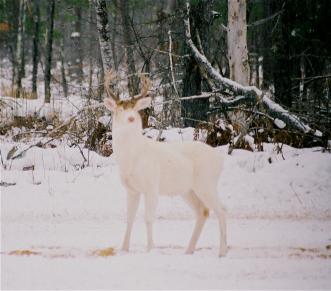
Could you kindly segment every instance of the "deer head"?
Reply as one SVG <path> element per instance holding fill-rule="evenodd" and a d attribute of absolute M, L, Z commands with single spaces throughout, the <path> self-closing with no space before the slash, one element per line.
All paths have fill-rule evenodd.
<path fill-rule="evenodd" d="M 150 80 L 142 74 L 141 79 L 141 90 L 140 94 L 134 96 L 130 99 L 124 100 L 120 100 L 119 95 L 113 92 L 109 86 L 110 82 L 114 80 L 115 77 L 112 71 L 109 71 L 105 76 L 105 87 L 108 97 L 104 101 L 106 108 L 110 110 L 113 114 L 113 121 L 119 126 L 124 126 L 131 127 L 136 125 L 141 127 L 141 123 L 142 123 L 139 111 L 145 109 L 151 105 L 151 97 L 147 97 L 150 85 Z"/>

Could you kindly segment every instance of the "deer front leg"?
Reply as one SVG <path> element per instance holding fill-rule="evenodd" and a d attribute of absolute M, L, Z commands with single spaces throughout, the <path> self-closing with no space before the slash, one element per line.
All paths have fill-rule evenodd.
<path fill-rule="evenodd" d="M 153 236 L 153 225 L 155 218 L 156 209 L 157 205 L 157 194 L 153 193 L 149 194 L 145 194 L 145 218 L 147 234 L 147 251 L 149 251 L 154 247 Z"/>
<path fill-rule="evenodd" d="M 134 191 L 127 190 L 127 223 L 125 235 L 122 247 L 123 252 L 124 251 L 129 251 L 130 239 L 133 225 L 136 214 L 138 208 L 140 197 L 140 193 L 132 192 Z"/>

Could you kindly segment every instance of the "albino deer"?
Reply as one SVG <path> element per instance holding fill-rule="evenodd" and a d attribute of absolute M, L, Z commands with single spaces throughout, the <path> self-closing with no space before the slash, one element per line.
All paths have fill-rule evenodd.
<path fill-rule="evenodd" d="M 129 250 L 131 232 L 141 194 L 144 194 L 145 210 L 145 217 L 147 232 L 147 250 L 153 248 L 152 226 L 155 218 L 155 212 L 159 195 L 181 195 L 186 202 L 191 206 L 196 215 L 196 224 L 186 252 L 190 254 L 194 252 L 197 241 L 211 209 L 215 212 L 219 221 L 220 239 L 220 248 L 219 255 L 223 256 L 227 253 L 226 232 L 226 212 L 219 200 L 217 193 L 217 184 L 223 165 L 223 156 L 215 149 L 201 142 L 174 142 L 170 143 L 154 141 L 142 135 L 142 121 L 138 111 L 151 106 L 151 98 L 147 97 L 150 83 L 149 79 L 142 77 L 142 92 L 129 100 L 120 100 L 118 95 L 111 91 L 107 83 L 113 77 L 110 71 L 106 79 L 106 90 L 109 96 L 104 102 L 106 106 L 112 113 L 113 152 L 118 163 L 121 180 L 127 191 L 127 226 L 122 248 L 125 252 Z"/>

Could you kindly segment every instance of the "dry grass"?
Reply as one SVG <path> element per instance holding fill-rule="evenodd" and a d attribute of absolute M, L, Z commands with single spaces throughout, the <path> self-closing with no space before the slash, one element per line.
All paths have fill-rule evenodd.
<path fill-rule="evenodd" d="M 1 87 L 1 91 L 3 96 L 5 96 L 17 98 L 19 92 L 18 92 L 17 88 L 9 86 L 2 84 Z M 20 93 L 20 98 L 32 100 L 37 99 L 38 95 L 34 93 L 25 89 L 26 88 L 21 88 Z"/>
<path fill-rule="evenodd" d="M 111 247 L 108 248 L 96 250 L 92 252 L 92 255 L 97 256 L 103 257 L 114 256 L 115 254 L 115 250 Z"/>
<path fill-rule="evenodd" d="M 42 253 L 33 251 L 26 249 L 28 250 L 17 250 L 9 252 L 9 255 L 27 256 L 34 255 L 39 255 Z"/>

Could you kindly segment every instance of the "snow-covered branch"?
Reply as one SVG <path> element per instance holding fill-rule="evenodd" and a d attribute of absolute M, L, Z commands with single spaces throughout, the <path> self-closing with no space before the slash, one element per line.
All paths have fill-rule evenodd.
<path fill-rule="evenodd" d="M 230 79 L 224 77 L 215 69 L 213 67 L 206 57 L 201 53 L 193 42 L 191 37 L 189 17 L 189 4 L 187 1 L 187 13 L 184 19 L 185 32 L 187 45 L 190 49 L 193 56 L 201 69 L 202 69 L 215 85 L 216 88 L 221 92 L 228 91 L 237 97 L 234 98 L 236 104 L 249 100 L 254 102 L 263 104 L 266 110 L 270 116 L 280 119 L 290 126 L 291 126 L 300 131 L 306 133 L 313 132 L 309 125 L 305 124 L 299 117 L 291 113 L 275 102 L 271 99 L 269 93 L 263 91 L 254 86 L 244 86 Z M 226 104 L 234 102 L 223 96 L 219 99 L 222 103 Z M 314 135 L 320 136 L 320 134 L 317 130 Z"/>

